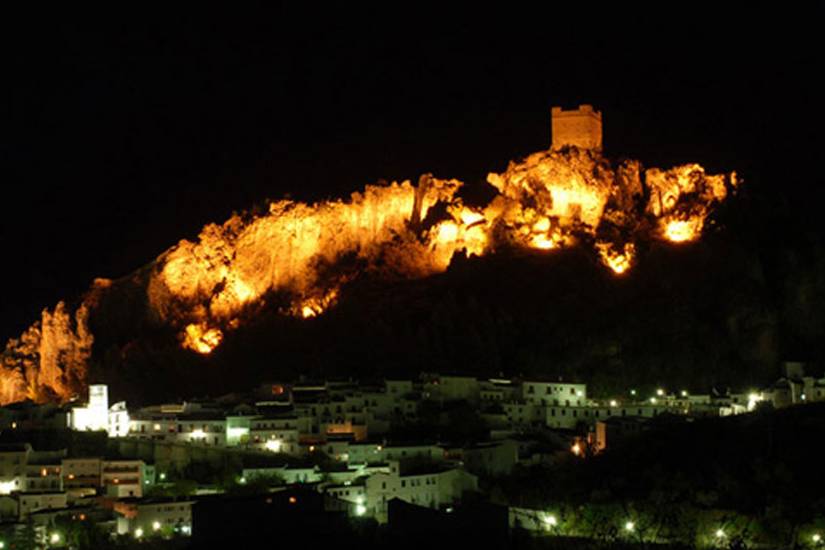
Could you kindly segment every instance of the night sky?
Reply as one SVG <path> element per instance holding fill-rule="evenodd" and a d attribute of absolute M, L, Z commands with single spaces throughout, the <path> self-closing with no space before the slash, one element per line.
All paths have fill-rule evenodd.
<path fill-rule="evenodd" d="M 604 12 L 592 6 L 539 13 L 527 5 L 503 13 L 477 4 L 462 10 L 425 10 L 413 4 L 383 12 L 370 8 L 281 10 L 240 19 L 226 15 L 156 14 L 149 25 L 137 21 L 136 14 L 42 15 L 4 21 L 2 157 L 3 207 L 1 238 L 5 290 L 0 293 L 0 340 L 17 335 L 36 318 L 40 309 L 80 295 L 95 277 L 119 277 L 148 262 L 179 239 L 195 237 L 205 223 L 222 221 L 233 212 L 288 195 L 303 201 L 345 196 L 379 180 L 415 179 L 424 171 L 467 181 L 469 194 L 483 195 L 486 172 L 503 170 L 509 160 L 549 146 L 550 106 L 591 103 L 604 112 L 605 148 L 609 156 L 632 156 L 654 166 L 698 161 L 711 171 L 738 170 L 753 190 L 799 213 L 799 225 L 778 231 L 817 230 L 820 205 L 813 197 L 823 187 L 821 141 L 822 7 L 777 11 L 786 5 L 728 13 L 696 7 L 686 12 Z"/>

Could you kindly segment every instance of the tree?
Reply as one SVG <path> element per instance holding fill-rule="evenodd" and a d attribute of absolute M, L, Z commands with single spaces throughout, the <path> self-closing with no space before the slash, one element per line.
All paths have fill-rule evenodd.
<path fill-rule="evenodd" d="M 39 547 L 37 539 L 37 534 L 32 519 L 29 517 L 23 526 L 16 529 L 12 538 L 12 544 L 9 546 L 17 550 L 37 550 Z"/>
<path fill-rule="evenodd" d="M 97 524 L 93 521 L 86 519 L 76 519 L 66 516 L 59 516 L 55 521 L 54 529 L 64 538 L 66 544 L 71 548 L 75 548 L 79 550 L 104 548 L 110 545 L 109 534 Z"/>

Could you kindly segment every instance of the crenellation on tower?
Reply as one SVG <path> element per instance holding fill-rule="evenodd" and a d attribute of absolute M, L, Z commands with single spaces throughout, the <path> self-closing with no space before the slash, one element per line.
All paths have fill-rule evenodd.
<path fill-rule="evenodd" d="M 581 148 L 602 151 L 602 113 L 595 110 L 590 104 L 583 104 L 572 110 L 565 110 L 558 106 L 552 106 L 551 114 L 552 149 L 557 150 L 566 146 L 575 146 Z"/>

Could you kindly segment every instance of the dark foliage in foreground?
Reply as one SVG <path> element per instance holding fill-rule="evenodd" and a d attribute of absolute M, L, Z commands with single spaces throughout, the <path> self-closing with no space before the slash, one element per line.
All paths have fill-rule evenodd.
<path fill-rule="evenodd" d="M 585 460 L 573 460 L 553 470 L 526 470 L 509 479 L 501 481 L 498 489 L 509 495 L 513 502 L 525 506 L 566 512 L 571 524 L 618 527 L 618 535 L 626 518 L 634 518 L 639 533 L 646 522 L 648 536 L 669 534 L 670 540 L 695 540 L 725 526 L 728 537 L 739 536 L 743 542 L 782 545 L 795 540 L 810 543 L 811 532 L 820 532 L 825 525 L 825 480 L 818 473 L 821 468 L 821 455 L 811 443 L 825 437 L 825 404 L 812 404 L 775 411 L 765 408 L 753 414 L 665 425 L 615 446 L 604 453 Z"/>

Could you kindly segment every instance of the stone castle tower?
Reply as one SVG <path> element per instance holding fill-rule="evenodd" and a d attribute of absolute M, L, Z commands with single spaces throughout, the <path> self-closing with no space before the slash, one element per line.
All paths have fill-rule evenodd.
<path fill-rule="evenodd" d="M 560 107 L 555 106 L 551 108 L 552 132 L 552 149 L 556 150 L 568 145 L 572 145 L 581 148 L 602 151 L 602 115 L 600 111 L 595 111 L 591 105 L 585 103 L 574 110 L 564 110 Z"/>

